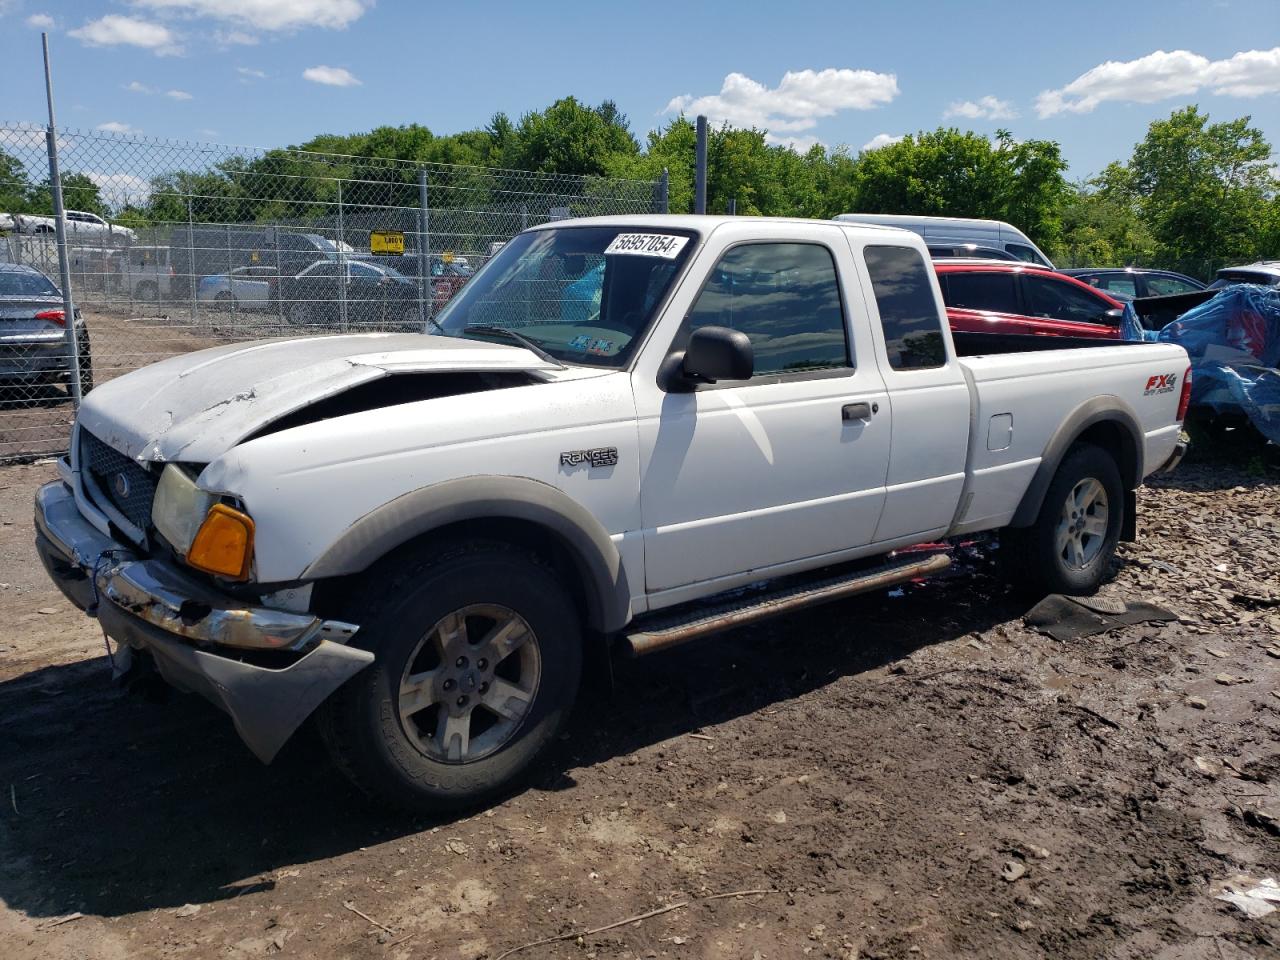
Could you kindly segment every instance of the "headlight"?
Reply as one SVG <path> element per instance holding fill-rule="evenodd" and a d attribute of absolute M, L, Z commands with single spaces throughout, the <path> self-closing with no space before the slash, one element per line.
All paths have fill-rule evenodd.
<path fill-rule="evenodd" d="M 246 514 L 220 502 L 218 496 L 199 489 L 193 479 L 178 464 L 169 464 L 163 470 L 153 503 L 152 521 L 156 529 L 175 550 L 184 555 L 190 565 L 204 571 L 239 580 L 247 579 L 251 565 L 255 524 Z"/>
<path fill-rule="evenodd" d="M 165 466 L 158 484 L 152 507 L 152 522 L 156 529 L 174 549 L 185 556 L 188 552 L 211 507 L 217 502 L 217 497 L 198 488 L 194 481 L 182 467 L 172 463 Z"/>

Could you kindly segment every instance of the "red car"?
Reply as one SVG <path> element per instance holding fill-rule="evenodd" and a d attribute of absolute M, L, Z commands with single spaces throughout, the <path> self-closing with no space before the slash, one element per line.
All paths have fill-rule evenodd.
<path fill-rule="evenodd" d="M 967 332 L 1119 339 L 1123 304 L 1097 289 L 1066 275 L 1030 264 L 995 261 L 982 262 L 971 260 L 934 260 L 952 331 Z"/>

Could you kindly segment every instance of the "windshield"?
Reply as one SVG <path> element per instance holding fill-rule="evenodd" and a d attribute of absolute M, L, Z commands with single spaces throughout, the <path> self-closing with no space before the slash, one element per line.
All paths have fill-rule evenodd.
<path fill-rule="evenodd" d="M 487 338 L 491 335 L 467 330 L 474 327 L 499 327 L 513 329 L 557 359 L 569 362 L 610 367 L 624 366 L 695 244 L 688 231 L 631 230 L 620 226 L 554 228 L 523 233 L 513 239 L 453 298 L 437 320 L 445 335 Z"/>

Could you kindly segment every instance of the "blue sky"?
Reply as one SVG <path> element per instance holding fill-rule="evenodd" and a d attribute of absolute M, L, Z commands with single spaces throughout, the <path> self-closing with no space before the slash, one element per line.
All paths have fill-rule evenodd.
<path fill-rule="evenodd" d="M 415 121 L 443 134 L 482 125 L 498 110 L 515 117 L 570 93 L 588 102 L 615 99 L 640 136 L 684 109 L 743 124 L 768 126 L 778 141 L 858 148 L 909 132 L 952 124 L 987 134 L 1005 126 L 1020 138 L 1050 138 L 1061 142 L 1074 178 L 1093 174 L 1112 159 L 1126 158 L 1150 121 L 1188 103 L 1199 103 L 1217 120 L 1247 114 L 1280 147 L 1280 0 L 1037 3 L 1025 2 L 713 2 L 487 2 L 482 5 L 365 0 L 0 0 L 0 61 L 5 64 L 0 121 L 45 119 L 39 32 L 51 33 L 60 125 L 267 147 L 301 142 L 320 132 L 344 133 Z"/>

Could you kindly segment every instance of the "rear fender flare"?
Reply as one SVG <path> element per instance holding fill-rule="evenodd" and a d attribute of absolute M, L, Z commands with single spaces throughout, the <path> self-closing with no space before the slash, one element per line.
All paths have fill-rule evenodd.
<path fill-rule="evenodd" d="M 1126 439 L 1126 448 L 1118 464 L 1126 492 L 1139 486 L 1144 475 L 1144 436 L 1136 413 L 1121 397 L 1104 394 L 1084 402 L 1070 412 L 1046 444 L 1038 467 L 1008 526 L 1015 527 L 1029 527 L 1037 521 L 1047 490 L 1068 450 L 1093 426 L 1103 423 L 1113 423 L 1121 429 L 1121 436 Z"/>

